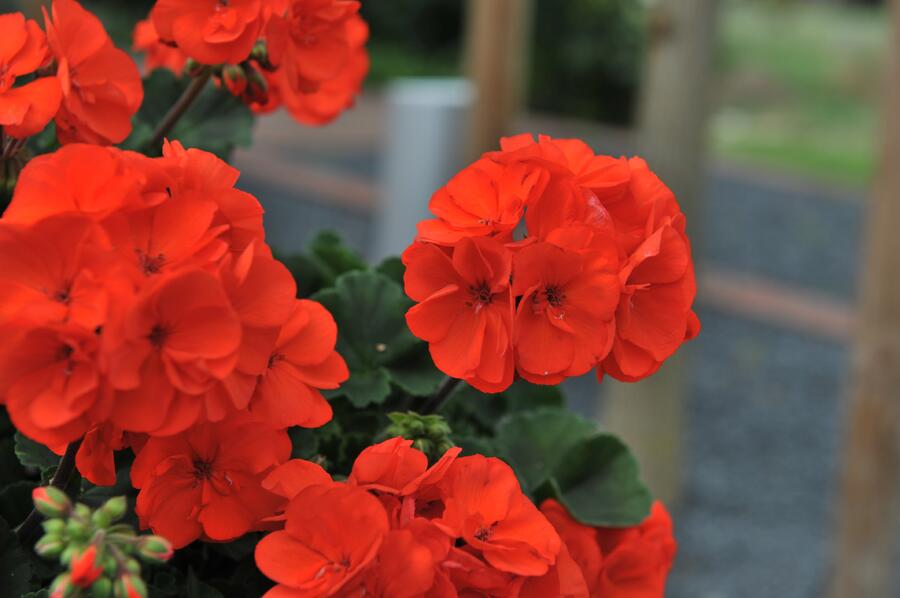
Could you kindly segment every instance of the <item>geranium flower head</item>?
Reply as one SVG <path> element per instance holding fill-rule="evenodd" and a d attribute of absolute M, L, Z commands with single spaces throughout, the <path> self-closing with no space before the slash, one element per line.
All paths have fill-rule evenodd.
<path fill-rule="evenodd" d="M 174 42 L 184 54 L 203 64 L 240 63 L 248 57 L 260 33 L 263 23 L 262 0 L 158 0 L 151 13 L 151 18 L 161 40 Z"/>
<path fill-rule="evenodd" d="M 132 483 L 139 489 L 136 510 L 143 525 L 169 540 L 177 549 L 198 538 L 225 541 L 235 539 L 252 530 L 261 528 L 263 520 L 272 515 L 284 499 L 262 488 L 261 481 L 273 468 L 289 459 L 291 444 L 286 431 L 274 429 L 243 414 L 218 423 L 199 424 L 178 435 L 166 437 L 151 437 L 139 451 L 131 470 Z"/>
<path fill-rule="evenodd" d="M 424 482 L 436 483 L 461 451 L 458 446 L 447 451 L 436 464 L 429 469 L 427 456 L 421 451 L 412 447 L 413 441 L 399 437 L 394 437 L 363 450 L 354 462 L 348 482 L 370 490 L 403 496 L 407 496 L 416 492 Z"/>
<path fill-rule="evenodd" d="M 131 119 L 143 101 L 143 90 L 137 66 L 127 53 L 115 47 L 99 19 L 74 0 L 53 0 L 50 14 L 43 8 L 49 46 L 58 66 L 58 76 L 62 87 L 63 99 L 56 121 L 58 137 L 61 143 L 84 142 L 101 145 L 115 144 L 123 141 L 131 131 Z"/>
<path fill-rule="evenodd" d="M 406 319 L 412 333 L 429 342 L 429 348 L 436 365 L 448 375 L 463 379 L 484 392 L 496 392 L 510 385 L 514 371 L 512 344 L 512 296 L 510 292 L 511 253 L 495 239 L 464 237 L 450 251 L 429 243 L 415 243 L 404 252 L 403 259 L 406 269 L 404 280 L 406 293 L 418 303 L 407 312 Z"/>
<path fill-rule="evenodd" d="M 0 126 L 5 134 L 17 138 L 24 138 L 40 132 L 57 113 L 62 96 L 59 80 L 54 76 L 40 77 L 22 85 L 15 86 L 17 78 L 30 75 L 46 64 L 48 53 L 45 34 L 36 22 L 26 18 L 20 13 L 0 14 L 0 30 L 5 35 L 0 45 Z"/>
<path fill-rule="evenodd" d="M 648 518 L 638 526 L 623 528 L 590 527 L 577 522 L 559 502 L 549 498 L 541 506 L 541 510 L 557 530 L 572 558 L 581 571 L 590 591 L 590 596 L 630 596 L 650 598 L 663 595 L 667 576 L 673 562 L 677 548 L 673 535 L 671 519 L 661 502 L 654 503 Z"/>

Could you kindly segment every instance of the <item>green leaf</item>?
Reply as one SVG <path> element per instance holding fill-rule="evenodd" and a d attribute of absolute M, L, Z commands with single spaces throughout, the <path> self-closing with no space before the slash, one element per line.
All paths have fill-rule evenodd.
<path fill-rule="evenodd" d="M 30 580 L 32 569 L 29 556 L 20 545 L 15 534 L 4 519 L 0 519 L 0 596 L 24 596 L 30 589 Z"/>
<path fill-rule="evenodd" d="M 423 343 L 421 349 L 408 359 L 389 367 L 388 369 L 391 381 L 408 393 L 414 396 L 429 396 L 435 393 L 446 376 L 434 365 L 427 348 Z"/>
<path fill-rule="evenodd" d="M 319 232 L 308 245 L 308 252 L 311 258 L 318 266 L 323 274 L 323 279 L 326 286 L 332 286 L 340 275 L 352 271 L 367 270 L 367 265 L 360 255 L 346 245 L 335 231 L 325 230 Z"/>
<path fill-rule="evenodd" d="M 181 118 L 166 137 L 171 140 L 179 140 L 187 149 L 192 147 L 209 151 L 227 160 L 235 146 L 246 146 L 250 144 L 254 117 L 252 112 L 237 98 L 209 83 L 199 97 Z M 144 101 L 134 121 L 134 129 L 131 136 L 123 144 L 123 148 L 141 151 L 152 136 L 154 130 L 185 90 L 190 81 L 187 77 L 178 78 L 166 69 L 156 69 L 144 79 Z M 151 148 L 151 153 L 159 154 L 161 148 Z"/>
<path fill-rule="evenodd" d="M 502 394 L 506 397 L 508 410 L 512 412 L 537 409 L 543 407 L 562 408 L 566 405 L 561 389 L 557 386 L 536 385 L 520 379 Z"/>
<path fill-rule="evenodd" d="M 32 440 L 17 432 L 15 435 L 15 452 L 21 464 L 26 467 L 33 467 L 42 472 L 58 466 L 61 457 L 57 455 L 44 445 Z"/>
<path fill-rule="evenodd" d="M 379 273 L 383 274 L 401 286 L 404 284 L 403 280 L 406 268 L 399 257 L 388 257 L 379 264 L 375 269 Z"/>
<path fill-rule="evenodd" d="M 649 515 L 652 501 L 650 493 L 640 479 L 637 462 L 627 447 L 617 437 L 607 434 L 600 434 L 591 438 L 582 440 L 569 449 L 555 468 L 550 484 L 553 494 L 570 512 L 575 519 L 587 525 L 619 527 L 638 525 Z"/>
<path fill-rule="evenodd" d="M 26 477 L 26 473 L 19 461 L 15 451 L 15 441 L 13 436 L 0 437 L 0 487 Z"/>
<path fill-rule="evenodd" d="M 191 568 L 188 575 L 186 593 L 187 598 L 224 598 L 222 594 L 215 588 L 199 579 Z"/>
<path fill-rule="evenodd" d="M 526 492 L 532 492 L 548 480 L 553 474 L 567 452 L 580 441 L 596 433 L 596 426 L 591 422 L 563 409 L 544 408 L 537 410 L 515 413 L 506 416 L 497 425 L 495 441 L 502 457 L 514 468 Z"/>
<path fill-rule="evenodd" d="M 405 320 L 405 313 L 412 304 L 398 285 L 382 274 L 368 271 L 353 271 L 341 275 L 337 280 L 334 288 L 325 289 L 311 297 L 324 305 L 333 315 L 337 323 L 339 334 L 337 349 L 346 361 L 350 370 L 350 378 L 337 393 L 346 396 L 357 407 L 383 403 L 390 393 L 390 367 L 399 367 L 407 363 L 410 355 L 423 344 L 409 332 Z M 400 375 L 405 383 L 415 386 L 422 380 Z"/>

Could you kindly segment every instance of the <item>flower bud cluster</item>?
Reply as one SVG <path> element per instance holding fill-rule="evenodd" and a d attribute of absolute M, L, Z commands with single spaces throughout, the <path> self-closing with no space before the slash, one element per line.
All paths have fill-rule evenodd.
<path fill-rule="evenodd" d="M 412 447 L 426 454 L 430 460 L 435 460 L 456 445 L 450 440 L 451 429 L 442 416 L 438 415 L 423 415 L 413 412 L 402 413 L 397 412 L 388 414 L 391 423 L 385 433 L 386 438 L 399 436 L 413 441 Z"/>
<path fill-rule="evenodd" d="M 164 537 L 152 535 L 138 536 L 130 525 L 120 522 L 128 509 L 125 497 L 113 497 L 95 510 L 81 503 L 74 504 L 62 490 L 51 486 L 35 489 L 33 493 L 35 508 L 47 518 L 42 524 L 45 533 L 35 545 L 35 552 L 44 558 L 58 561 L 67 569 L 53 580 L 50 588 L 51 598 L 147 598 L 147 588 L 141 577 L 141 562 L 151 565 L 167 561 L 173 554 L 172 546 Z"/>

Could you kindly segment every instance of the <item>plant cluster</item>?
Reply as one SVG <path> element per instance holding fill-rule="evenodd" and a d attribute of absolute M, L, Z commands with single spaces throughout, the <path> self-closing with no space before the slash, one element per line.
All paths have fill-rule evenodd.
<path fill-rule="evenodd" d="M 650 375 L 698 331 L 692 258 L 683 216 L 673 195 L 642 160 L 598 156 L 581 141 L 525 136 L 509 138 L 452 179 L 430 200 L 433 214 L 401 257 L 371 267 L 330 233 L 319 234 L 302 255 L 277 257 L 266 242 L 261 203 L 236 186 L 240 174 L 225 159 L 245 139 L 252 116 L 282 106 L 299 122 L 322 125 L 351 105 L 368 67 L 358 1 L 343 0 L 159 0 L 135 30 L 135 47 L 145 53 L 145 79 L 129 55 L 112 44 L 101 23 L 75 0 L 53 0 L 42 27 L 18 13 L 0 15 L 0 171 L 12 195 L 0 223 L 0 561 L 4 596 L 101 597 L 374 596 L 388 598 L 661 596 L 676 550 L 669 515 L 640 482 L 637 464 L 622 441 L 566 410 L 558 383 L 588 372 L 632 382 Z"/>

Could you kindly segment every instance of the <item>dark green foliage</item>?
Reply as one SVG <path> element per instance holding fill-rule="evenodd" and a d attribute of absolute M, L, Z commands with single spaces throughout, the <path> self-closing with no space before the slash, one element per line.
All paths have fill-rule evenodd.
<path fill-rule="evenodd" d="M 209 83 L 197 100 L 180 119 L 168 135 L 167 139 L 180 141 L 185 148 L 199 148 L 213 153 L 226 160 L 235 147 L 250 145 L 254 115 L 241 101 Z M 161 148 L 145 148 L 155 128 L 185 90 L 190 80 L 186 77 L 178 78 L 168 70 L 157 69 L 144 79 L 145 99 L 134 120 L 134 127 L 131 135 L 123 144 L 123 148 L 147 152 L 151 155 L 160 155 Z"/>

